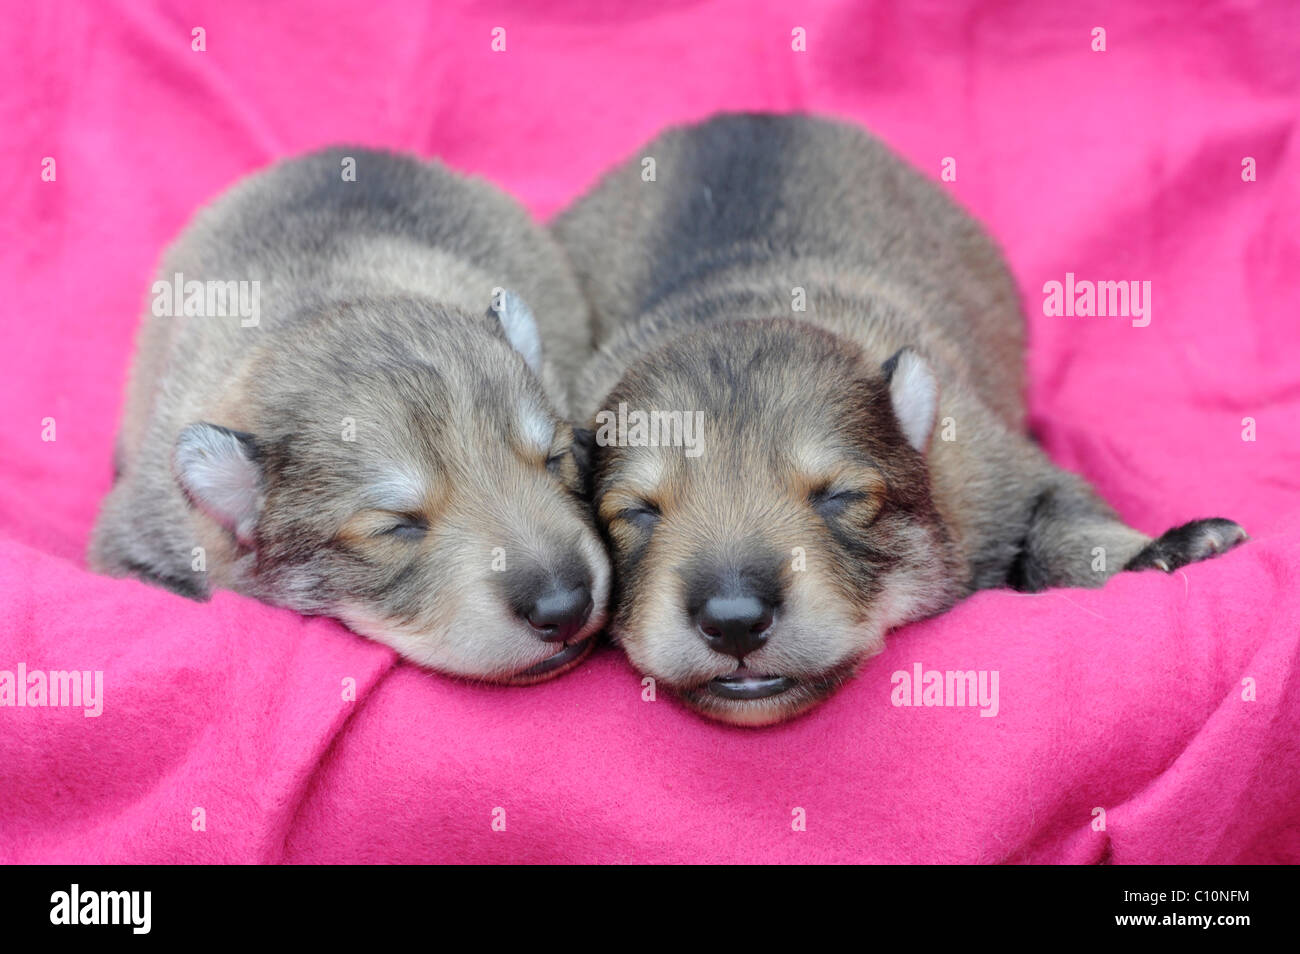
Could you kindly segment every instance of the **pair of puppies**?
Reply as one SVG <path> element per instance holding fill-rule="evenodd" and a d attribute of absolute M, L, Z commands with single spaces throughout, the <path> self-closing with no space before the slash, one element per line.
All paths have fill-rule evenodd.
<path fill-rule="evenodd" d="M 91 564 L 109 573 L 141 575 L 194 597 L 224 586 L 303 612 L 330 614 L 433 669 L 511 683 L 538 681 L 577 665 L 606 621 L 635 664 L 706 715 L 743 725 L 775 722 L 815 705 L 880 648 L 889 628 L 942 611 L 980 587 L 1097 586 L 1119 569 L 1174 568 L 1236 545 L 1246 534 L 1229 520 L 1194 521 L 1154 540 L 1125 525 L 1080 478 L 1055 468 L 1023 433 L 1023 323 L 1013 282 L 993 242 L 943 194 L 860 130 L 810 117 L 735 115 L 669 131 L 607 177 L 552 226 L 566 256 L 503 195 L 434 166 L 381 154 L 329 152 L 283 164 L 242 184 L 201 215 L 163 261 L 164 278 L 260 281 L 263 316 L 257 327 L 202 313 L 148 317 L 131 381 L 114 485 L 92 542 Z M 354 158 L 355 182 L 339 174 Z"/>

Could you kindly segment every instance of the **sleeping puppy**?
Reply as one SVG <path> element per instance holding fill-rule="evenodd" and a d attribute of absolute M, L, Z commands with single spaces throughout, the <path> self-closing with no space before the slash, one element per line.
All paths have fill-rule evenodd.
<path fill-rule="evenodd" d="M 474 678 L 518 685 L 552 677 L 578 664 L 604 622 L 609 565 L 582 494 L 584 454 L 568 422 L 564 385 L 573 372 L 547 358 L 576 359 L 588 342 L 587 309 L 556 245 L 505 194 L 432 163 L 361 149 L 333 149 L 279 164 L 240 183 L 199 215 L 165 256 L 138 344 L 116 455 L 117 475 L 92 536 L 89 563 L 104 574 L 136 576 L 198 600 L 223 587 L 307 614 L 331 615 L 425 667 Z"/>
<path fill-rule="evenodd" d="M 1246 535 L 1230 520 L 1198 520 L 1154 540 L 1123 523 L 1083 480 L 1052 465 L 1024 433 L 1023 324 L 1013 280 L 993 242 L 941 192 L 867 135 L 849 125 L 799 116 L 731 115 L 667 132 L 606 178 L 553 225 L 596 312 L 598 353 L 581 378 L 579 411 L 596 427 L 592 479 L 596 512 L 611 544 L 615 567 L 614 634 L 639 669 L 675 689 L 689 706 L 713 718 L 748 726 L 776 722 L 813 707 L 881 648 L 890 628 L 939 613 L 978 588 L 1098 586 L 1119 569 L 1174 568 L 1228 549 Z"/>

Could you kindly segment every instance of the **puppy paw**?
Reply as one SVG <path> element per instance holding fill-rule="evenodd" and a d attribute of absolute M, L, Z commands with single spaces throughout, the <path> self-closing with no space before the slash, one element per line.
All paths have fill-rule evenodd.
<path fill-rule="evenodd" d="M 1227 551 L 1247 539 L 1246 530 L 1232 521 L 1220 517 L 1193 521 L 1167 531 L 1138 552 L 1123 568 L 1127 571 L 1157 568 L 1169 573 L 1190 563 L 1203 560 Z"/>

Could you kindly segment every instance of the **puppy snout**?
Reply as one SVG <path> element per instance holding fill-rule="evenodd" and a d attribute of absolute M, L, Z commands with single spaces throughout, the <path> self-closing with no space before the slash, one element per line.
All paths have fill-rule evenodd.
<path fill-rule="evenodd" d="M 774 616 L 782 601 L 784 587 L 779 556 L 769 548 L 759 545 L 747 545 L 734 555 L 701 553 L 687 561 L 678 571 L 683 581 L 683 600 L 687 615 L 709 647 L 717 652 L 741 660 L 762 648 L 772 635 Z"/>
<path fill-rule="evenodd" d="M 548 585 L 544 586 L 525 611 L 525 618 L 541 639 L 547 642 L 565 642 L 581 630 L 589 618 L 592 610 L 592 598 L 590 585 L 585 582 L 570 587 L 552 580 Z"/>
<path fill-rule="evenodd" d="M 773 619 L 774 606 L 754 593 L 713 595 L 704 602 L 697 615 L 696 623 L 707 644 L 717 652 L 733 656 L 739 660 L 761 648 L 768 640 Z"/>
<path fill-rule="evenodd" d="M 521 623 L 526 623 L 537 637 L 548 643 L 562 643 L 570 641 L 589 623 L 595 611 L 596 583 L 595 569 L 587 563 L 582 550 L 575 548 L 562 548 L 523 561 L 493 579 L 506 604 Z"/>

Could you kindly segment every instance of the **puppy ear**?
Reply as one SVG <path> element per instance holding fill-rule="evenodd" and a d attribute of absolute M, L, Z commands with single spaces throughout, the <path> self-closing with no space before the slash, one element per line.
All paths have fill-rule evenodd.
<path fill-rule="evenodd" d="M 192 503 L 232 533 L 245 547 L 252 544 L 253 532 L 263 504 L 263 476 L 253 435 L 206 423 L 195 423 L 184 428 L 178 437 L 173 456 L 173 467 L 178 482 Z"/>
<path fill-rule="evenodd" d="M 507 289 L 496 288 L 487 313 L 498 321 L 507 341 L 523 358 L 531 370 L 537 374 L 541 374 L 541 342 L 535 318 L 531 310 L 519 295 Z"/>
<path fill-rule="evenodd" d="M 908 443 L 918 452 L 925 453 L 930 441 L 938 409 L 938 388 L 933 374 L 925 361 L 912 348 L 904 347 L 883 363 L 882 368 L 888 382 L 892 408 Z"/>

